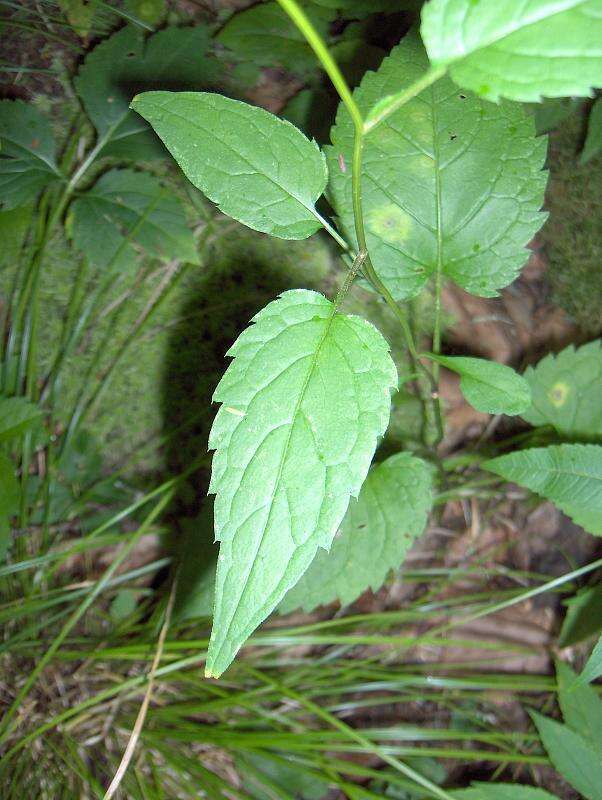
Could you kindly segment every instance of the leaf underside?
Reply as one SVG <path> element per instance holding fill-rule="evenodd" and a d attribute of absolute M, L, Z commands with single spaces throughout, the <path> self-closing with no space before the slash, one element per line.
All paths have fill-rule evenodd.
<path fill-rule="evenodd" d="M 325 189 L 327 175 L 324 157 L 315 143 L 310 141 L 294 126 L 262 109 L 218 94 L 198 92 L 147 92 L 135 98 L 131 106 L 150 122 L 190 181 L 219 206 L 223 213 L 254 229 L 287 239 L 303 239 L 314 233 L 321 225 L 316 216 L 315 203 Z"/>
<path fill-rule="evenodd" d="M 399 567 L 413 542 L 424 530 L 432 501 L 432 471 L 425 462 L 406 453 L 398 453 L 372 469 L 362 487 L 357 501 L 352 500 L 329 553 L 319 549 L 311 565 L 298 582 L 287 594 L 278 609 L 284 614 L 299 608 L 310 612 L 316 607 L 338 600 L 346 606 L 369 588 L 375 591 L 384 583 L 388 571 Z"/>
<path fill-rule="evenodd" d="M 423 7 L 421 33 L 432 63 L 436 66 L 448 66 L 452 78 L 460 85 L 494 101 L 502 97 L 522 101 L 538 101 L 543 97 L 584 96 L 590 94 L 591 86 L 602 86 L 602 9 L 599 0 L 510 0 L 499 4 L 485 0 L 432 0 Z"/>
<path fill-rule="evenodd" d="M 547 176 L 542 170 L 546 152 L 546 141 L 535 137 L 534 122 L 518 104 L 503 102 L 498 106 L 459 90 L 451 80 L 444 77 L 403 106 L 366 136 L 362 177 L 362 197 L 368 246 L 374 267 L 396 299 L 416 296 L 440 266 L 443 274 L 472 294 L 490 297 L 514 279 L 527 259 L 525 247 L 546 218 L 541 209 Z M 428 61 L 417 36 L 410 33 L 382 64 L 377 73 L 367 73 L 354 96 L 362 112 L 367 113 L 381 97 L 401 91 L 424 73 Z M 346 110 L 340 107 L 331 135 L 333 146 L 326 149 L 330 173 L 329 196 L 348 238 L 354 241 L 351 170 L 354 130 Z"/>
<path fill-rule="evenodd" d="M 564 444 L 541 448 L 529 449 L 506 455 L 484 462 L 483 467 L 550 500 L 579 525 L 592 534 L 602 535 L 602 446 L 579 444 Z"/>
<path fill-rule="evenodd" d="M 214 453 L 210 491 L 216 494 L 214 509 L 216 539 L 221 541 L 216 580 L 215 613 L 207 661 L 207 675 L 218 676 L 230 663 L 241 645 L 306 571 L 319 547 L 328 548 L 345 513 L 351 496 L 357 496 L 367 473 L 378 438 L 384 433 L 389 419 L 391 390 L 396 385 L 396 372 L 385 341 L 377 330 L 360 318 L 334 313 L 334 306 L 319 293 L 303 290 L 286 292 L 261 311 L 228 352 L 234 359 L 216 390 L 214 399 L 221 404 L 212 428 L 209 444 Z"/>
<path fill-rule="evenodd" d="M 524 374 L 532 389 L 532 405 L 521 417 L 534 426 L 552 425 L 559 433 L 569 437 L 602 439 L 602 342 L 598 340 L 577 348 L 569 346 L 557 355 L 551 354 L 544 358 L 534 367 L 529 367 Z"/>
<path fill-rule="evenodd" d="M 192 232 L 187 227 L 183 208 L 178 199 L 160 183 L 158 179 L 146 173 L 125 169 L 115 169 L 103 174 L 93 187 L 74 202 L 69 217 L 69 229 L 76 246 L 84 252 L 91 262 L 100 267 L 112 266 L 118 269 L 125 268 L 135 260 L 135 253 L 131 244 L 140 245 L 149 255 L 163 259 L 177 258 L 187 262 L 198 263 L 198 257 Z"/>

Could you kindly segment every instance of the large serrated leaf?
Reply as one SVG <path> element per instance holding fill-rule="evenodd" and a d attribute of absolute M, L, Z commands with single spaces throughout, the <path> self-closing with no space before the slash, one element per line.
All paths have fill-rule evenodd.
<path fill-rule="evenodd" d="M 532 711 L 531 716 L 536 726 L 553 765 L 566 779 L 570 784 L 589 800 L 602 800 L 602 764 L 595 750 L 591 748 L 585 739 L 566 726 Z"/>
<path fill-rule="evenodd" d="M 550 354 L 533 367 L 528 368 L 524 374 L 532 389 L 532 405 L 521 417 L 534 426 L 551 425 L 561 434 L 572 437 L 589 438 L 602 438 L 602 404 L 600 400 L 602 393 L 602 342 L 598 340 L 576 349 L 571 345 L 557 355 Z"/>
<path fill-rule="evenodd" d="M 208 27 L 201 25 L 193 27 L 169 27 L 145 39 L 140 29 L 127 26 L 99 44 L 86 58 L 74 81 L 77 92 L 100 137 L 107 140 L 101 154 L 129 158 L 139 161 L 160 158 L 167 154 L 147 124 L 128 108 L 134 95 L 146 89 L 193 89 L 206 88 L 214 84 L 218 73 L 217 62 L 208 56 L 210 37 Z"/>
<path fill-rule="evenodd" d="M 482 466 L 509 481 L 514 482 L 550 500 L 588 532 L 602 536 L 602 446 L 574 444 L 565 444 L 541 448 L 535 448 L 508 454 L 485 462 Z"/>
<path fill-rule="evenodd" d="M 397 300 L 417 295 L 437 269 L 472 294 L 495 297 L 498 289 L 512 282 L 527 259 L 525 247 L 546 217 L 541 211 L 547 174 L 542 171 L 546 150 L 545 140 L 535 138 L 534 123 L 519 105 L 505 102 L 497 106 L 458 90 L 450 79 L 443 78 L 406 104 L 368 134 L 364 145 L 362 196 L 368 246 L 375 269 Z M 367 73 L 354 96 L 364 114 L 384 95 L 392 95 L 406 87 L 423 74 L 428 62 L 417 36 L 410 34 L 394 49 L 376 73 Z M 353 146 L 353 127 L 345 109 L 341 107 L 331 134 L 333 144 L 327 151 L 330 175 L 329 195 L 349 239 L 354 237 L 350 165 Z"/>
<path fill-rule="evenodd" d="M 50 122 L 32 106 L 20 100 L 1 100 L 0 105 L 0 201 L 5 209 L 13 209 L 33 201 L 43 188 L 61 176 L 55 162 L 55 145 Z"/>
<path fill-rule="evenodd" d="M 214 621 L 207 660 L 207 674 L 217 676 L 226 669 L 245 640 L 277 605 L 310 565 L 319 547 L 329 548 L 352 495 L 356 497 L 366 476 L 379 437 L 386 429 L 390 411 L 390 393 L 396 383 L 396 371 L 383 336 L 364 319 L 336 313 L 334 305 L 318 293 L 301 290 L 286 292 L 263 309 L 228 352 L 234 359 L 216 390 L 214 399 L 222 404 L 213 424 L 209 443 L 214 453 L 210 491 L 216 494 L 214 509 L 216 538 L 221 542 L 217 573 Z"/>
<path fill-rule="evenodd" d="M 198 92 L 147 92 L 134 98 L 131 106 L 151 123 L 190 181 L 216 203 L 224 213 L 254 229 L 287 239 L 303 239 L 314 233 L 321 226 L 314 204 L 324 191 L 327 175 L 324 157 L 315 143 L 310 141 L 294 126 L 262 109 L 218 94 Z"/>
<path fill-rule="evenodd" d="M 425 462 L 405 452 L 392 456 L 372 469 L 362 487 L 357 501 L 352 500 L 329 552 L 319 551 L 308 569 L 278 607 L 283 614 L 301 607 L 308 612 L 316 607 L 339 600 L 343 606 L 351 603 L 363 592 L 369 588 L 376 591 L 383 583 L 389 570 L 398 568 L 415 539 L 423 532 L 432 503 L 432 470 Z"/>
<path fill-rule="evenodd" d="M 476 409 L 485 413 L 515 415 L 522 413 L 530 406 L 531 394 L 529 384 L 509 366 L 480 358 L 456 356 L 440 356 L 429 353 L 429 358 L 455 372 L 461 376 L 460 388 L 467 401 Z"/>
<path fill-rule="evenodd" d="M 556 672 L 558 687 L 558 698 L 564 721 L 574 732 L 579 733 L 598 754 L 602 762 L 602 701 L 595 689 L 586 684 L 577 683 L 578 676 L 568 665 L 559 661 L 556 665 Z"/>
<path fill-rule="evenodd" d="M 91 189 L 82 195 L 74 202 L 69 215 L 68 227 L 76 246 L 84 252 L 91 262 L 101 267 L 111 265 L 119 269 L 132 262 L 135 255 L 131 243 L 137 243 L 150 255 L 167 260 L 174 258 L 193 263 L 199 263 L 192 233 L 187 226 L 183 209 L 178 199 L 160 183 L 158 179 L 148 174 L 127 169 L 114 169 L 104 174 Z"/>
<path fill-rule="evenodd" d="M 583 96 L 589 94 L 592 86 L 602 85 L 602 9 L 599 0 L 507 0 L 500 4 L 488 0 L 431 0 L 423 7 L 421 33 L 433 66 L 447 66 L 456 83 L 495 101 L 502 97 L 523 101 L 537 101 L 544 97 Z"/>

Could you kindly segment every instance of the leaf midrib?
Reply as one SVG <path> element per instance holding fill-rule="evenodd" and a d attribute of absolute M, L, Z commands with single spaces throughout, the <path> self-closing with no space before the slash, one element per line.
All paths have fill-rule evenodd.
<path fill-rule="evenodd" d="M 331 303 L 331 308 L 325 322 L 324 330 L 315 350 L 314 354 L 310 361 L 306 375 L 294 408 L 286 439 L 283 446 L 273 490 L 269 503 L 269 511 L 260 536 L 258 544 L 254 552 L 251 567 L 245 578 L 244 584 L 238 598 L 236 605 L 222 634 L 222 641 L 217 652 L 211 662 L 211 666 L 217 662 L 227 642 L 229 633 L 233 622 L 238 612 L 247 588 L 249 580 L 255 568 L 257 557 L 263 543 L 266 532 L 269 527 L 271 517 L 274 507 L 274 502 L 286 460 L 294 426 L 299 413 L 310 381 L 318 361 L 319 355 L 337 314 L 335 305 Z M 255 608 L 255 616 L 263 610 Z"/>

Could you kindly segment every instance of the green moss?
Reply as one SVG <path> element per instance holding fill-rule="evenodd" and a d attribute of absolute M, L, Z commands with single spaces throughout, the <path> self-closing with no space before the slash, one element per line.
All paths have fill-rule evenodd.
<path fill-rule="evenodd" d="M 547 193 L 546 205 L 551 214 L 542 232 L 549 263 L 548 275 L 552 286 L 554 300 L 567 311 L 587 334 L 594 335 L 602 331 L 602 272 L 600 265 L 602 254 L 602 217 L 600 205 L 600 190 L 602 186 L 602 157 L 595 158 L 585 165 L 579 165 L 577 155 L 583 139 L 583 120 L 581 114 L 573 114 L 550 138 L 549 166 L 551 175 Z"/>

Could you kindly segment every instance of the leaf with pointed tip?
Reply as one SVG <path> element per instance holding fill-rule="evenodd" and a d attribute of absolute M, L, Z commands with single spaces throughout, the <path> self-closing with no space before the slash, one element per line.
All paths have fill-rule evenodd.
<path fill-rule="evenodd" d="M 531 402 L 531 393 L 529 385 L 525 379 L 508 366 L 480 358 L 452 356 L 439 356 L 428 353 L 429 358 L 455 372 L 461 376 L 460 388 L 466 400 L 476 409 L 485 413 L 496 414 L 517 415 L 526 410 Z"/>
<path fill-rule="evenodd" d="M 320 549 L 310 566 L 298 582 L 287 594 L 278 608 L 282 614 L 301 608 L 308 612 L 319 606 L 339 600 L 342 605 L 348 605 L 368 589 L 378 590 L 384 582 L 389 571 L 399 567 L 412 544 L 424 530 L 432 503 L 432 470 L 425 462 L 407 453 L 398 453 L 371 469 L 356 501 L 352 500 L 329 553 Z"/>
<path fill-rule="evenodd" d="M 546 140 L 535 137 L 534 123 L 521 106 L 506 102 L 494 105 L 457 89 L 451 80 L 445 77 L 413 98 L 367 135 L 364 143 L 362 197 L 368 246 L 375 270 L 396 299 L 416 296 L 437 270 L 469 292 L 490 298 L 515 278 L 527 259 L 525 247 L 546 218 L 541 212 L 547 175 L 542 170 L 546 152 Z M 384 60 L 378 71 L 367 73 L 354 95 L 362 113 L 367 113 L 380 98 L 406 88 L 424 73 L 428 61 L 417 36 L 410 34 Z M 341 106 L 331 133 L 332 147 L 326 148 L 330 174 L 329 197 L 349 240 L 355 241 L 353 218 L 351 167 L 354 131 L 347 111 Z"/>
<path fill-rule="evenodd" d="M 35 200 L 41 190 L 62 176 L 55 163 L 55 143 L 49 121 L 32 106 L 20 100 L 0 100 L 0 201 L 5 209 L 13 209 Z"/>
<path fill-rule="evenodd" d="M 602 393 L 602 341 L 597 340 L 577 348 L 571 345 L 557 355 L 551 354 L 542 359 L 536 366 L 527 368 L 524 375 L 531 388 L 533 403 L 521 417 L 534 426 L 552 425 L 563 436 L 595 439 L 602 438 L 602 404 L 600 400 Z"/>
<path fill-rule="evenodd" d="M 599 638 L 587 662 L 578 679 L 579 682 L 584 682 L 588 683 L 602 676 L 602 638 Z"/>
<path fill-rule="evenodd" d="M 507 480 L 518 484 L 551 501 L 579 525 L 592 534 L 602 535 L 602 446 L 575 444 L 564 444 L 540 448 L 535 448 L 508 454 L 485 462 L 482 466 Z"/>
<path fill-rule="evenodd" d="M 196 89 L 214 85 L 219 73 L 218 62 L 209 56 L 210 36 L 207 26 L 199 25 L 192 27 L 168 27 L 145 39 L 143 32 L 138 28 L 127 26 L 103 41 L 88 54 L 74 81 L 76 90 L 100 137 L 107 140 L 100 155 L 130 158 L 139 161 L 166 157 L 165 150 L 144 120 L 130 110 L 129 104 L 134 95 L 146 89 Z"/>
<path fill-rule="evenodd" d="M 538 730 L 540 737 L 553 765 L 564 777 L 569 783 L 589 800 L 602 800 L 602 764 L 595 750 L 591 748 L 585 739 L 567 726 L 541 715 L 532 710 L 530 714 Z"/>
<path fill-rule="evenodd" d="M 76 246 L 85 253 L 91 262 L 101 267 L 113 266 L 119 269 L 127 266 L 136 256 L 131 244 L 136 243 L 152 256 L 167 260 L 174 258 L 193 263 L 199 263 L 192 231 L 187 227 L 183 209 L 178 199 L 150 174 L 127 169 L 115 169 L 103 174 L 93 187 L 77 199 L 71 207 L 68 222 L 68 229 Z"/>
<path fill-rule="evenodd" d="M 602 701 L 595 689 L 586 684 L 577 683 L 579 676 L 565 663 L 558 661 L 556 665 L 556 672 L 558 687 L 558 698 L 564 721 L 573 731 L 580 734 L 594 750 L 598 751 L 600 759 L 602 760 Z"/>
<path fill-rule="evenodd" d="M 223 213 L 256 230 L 286 239 L 304 239 L 321 227 L 314 204 L 324 191 L 327 175 L 324 157 L 315 143 L 310 141 L 294 126 L 262 109 L 218 94 L 198 92 L 147 92 L 134 98 L 132 107 L 151 123 L 190 181 L 221 208 Z"/>
<path fill-rule="evenodd" d="M 599 0 L 510 0 L 497 4 L 489 0 L 431 0 L 423 7 L 421 33 L 433 67 L 448 67 L 453 79 L 460 85 L 494 101 L 501 97 L 521 101 L 538 101 L 543 97 L 583 96 L 590 94 L 591 87 L 602 85 L 602 11 Z"/>
<path fill-rule="evenodd" d="M 386 341 L 374 327 L 361 318 L 337 313 L 333 304 L 317 292 L 299 290 L 286 292 L 256 315 L 253 324 L 243 332 L 228 353 L 234 358 L 217 388 L 213 399 L 221 403 L 212 428 L 209 445 L 214 451 L 210 491 L 216 494 L 214 507 L 215 535 L 221 543 L 216 580 L 215 613 L 206 667 L 207 675 L 218 676 L 226 669 L 243 643 L 283 598 L 310 565 L 319 547 L 329 548 L 352 496 L 356 497 L 367 474 L 378 438 L 385 432 L 390 412 L 390 395 L 398 377 Z"/>

